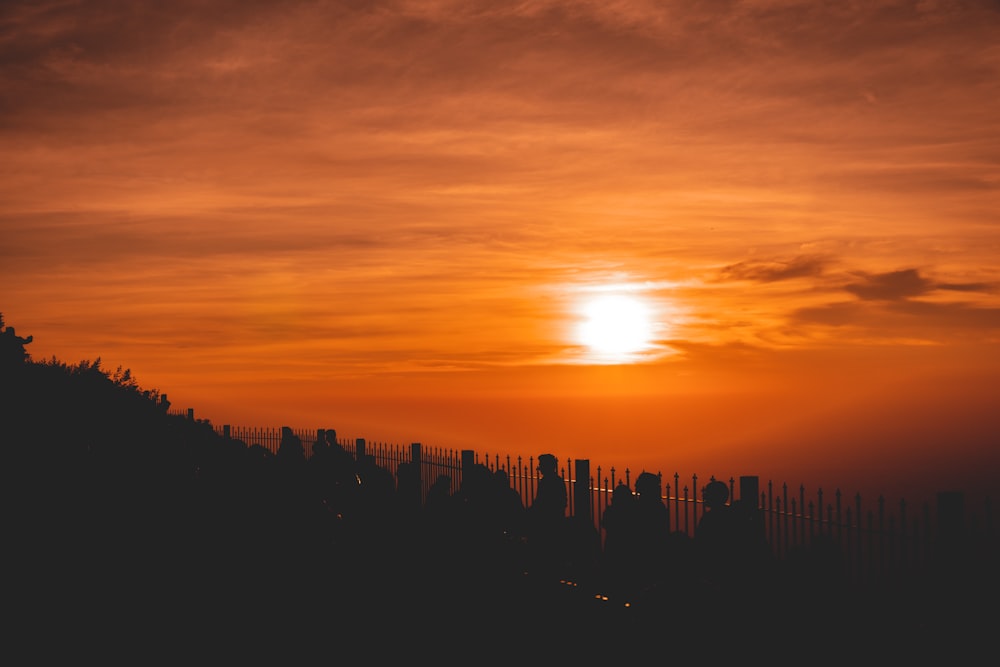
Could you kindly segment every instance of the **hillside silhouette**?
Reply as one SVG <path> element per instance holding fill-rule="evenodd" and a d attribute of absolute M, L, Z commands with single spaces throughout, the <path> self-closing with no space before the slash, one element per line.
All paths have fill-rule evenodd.
<path fill-rule="evenodd" d="M 210 423 L 171 413 L 165 394 L 142 387 L 128 369 L 105 370 L 100 359 L 69 364 L 54 358 L 36 361 L 27 350 L 32 340 L 5 326 L 0 315 L 3 349 L 0 412 L 6 460 L 3 467 L 12 520 L 7 536 L 9 571 L 14 582 L 7 603 L 16 613 L 13 629 L 43 657 L 68 641 L 103 651 L 153 643 L 178 652 L 178 658 L 208 646 L 254 655 L 261 643 L 287 651 L 350 640 L 349 648 L 361 650 L 374 633 L 391 632 L 400 642 L 433 624 L 444 634 L 483 626 L 482 606 L 503 617 L 503 600 L 518 601 L 512 568 L 486 569 L 464 539 L 431 541 L 414 530 L 422 524 L 397 496 L 395 473 L 375 465 L 370 457 L 357 461 L 334 441 L 303 443 L 288 430 L 276 452 L 218 434 Z"/>
<path fill-rule="evenodd" d="M 558 499 L 555 522 L 570 539 L 554 553 L 549 534 L 532 544 L 538 521 L 511 491 L 507 477 L 476 464 L 452 493 L 448 477 L 439 478 L 422 505 L 409 468 L 384 470 L 368 455 L 357 460 L 331 437 L 305 444 L 287 428 L 277 452 L 220 435 L 209 423 L 171 412 L 165 394 L 141 387 L 129 369 L 105 370 L 100 359 L 69 364 L 53 358 L 36 362 L 28 351 L 34 340 L 5 325 L 0 313 L 0 409 L 10 521 L 6 544 L 14 633 L 33 644 L 40 660 L 68 642 L 103 654 L 140 644 L 183 658 L 206 647 L 253 655 L 263 642 L 283 655 L 306 649 L 373 651 L 372 656 L 414 656 L 427 637 L 516 658 L 519 642 L 536 643 L 563 657 L 592 637 L 605 649 L 667 648 L 664 641 L 684 644 L 675 651 L 733 648 L 741 656 L 751 647 L 846 652 L 874 645 L 914 656 L 945 645 L 952 654 L 984 642 L 997 615 L 991 599 L 999 588 L 993 546 L 971 567 L 963 536 L 955 535 L 936 575 L 915 588 L 860 593 L 844 586 L 834 545 L 818 539 L 815 550 L 796 552 L 780 570 L 739 546 L 708 557 L 704 544 L 666 533 L 659 504 L 626 515 L 627 501 L 655 499 L 661 491 L 653 474 L 615 498 L 620 540 L 614 561 L 605 560 L 588 529 L 560 519 L 565 497 Z M 568 572 L 584 581 L 589 573 L 642 593 L 629 611 L 606 609 L 558 578 Z M 714 545 L 734 540 L 719 531 L 738 524 L 712 507 Z M 580 639 L 569 647 L 550 644 L 562 635 Z M 653 531 L 634 532 L 653 517 Z"/>

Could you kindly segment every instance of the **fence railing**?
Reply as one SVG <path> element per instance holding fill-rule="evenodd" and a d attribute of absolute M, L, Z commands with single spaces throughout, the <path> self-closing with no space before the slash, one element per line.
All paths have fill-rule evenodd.
<path fill-rule="evenodd" d="M 881 496 L 873 506 L 864 506 L 860 494 L 848 499 L 837 489 L 830 498 L 820 489 L 808 496 L 804 486 L 793 488 L 770 481 L 762 488 L 756 475 L 727 479 L 730 503 L 737 500 L 758 511 L 772 553 L 781 560 L 809 548 L 834 549 L 850 582 L 857 584 L 887 583 L 917 574 L 928 567 L 947 541 L 959 539 L 995 554 L 997 542 L 991 499 L 986 498 L 981 507 L 966 507 L 962 492 L 941 492 L 933 509 L 929 503 L 913 509 L 904 501 L 890 508 Z M 448 476 L 452 493 L 461 488 L 463 475 L 474 465 L 482 465 L 492 471 L 503 470 L 527 508 L 532 502 L 538 480 L 535 457 L 488 455 L 469 450 L 458 451 L 412 443 L 407 447 L 392 443 L 334 438 L 358 460 L 369 455 L 376 464 L 395 473 L 400 463 L 414 463 L 419 475 L 422 500 L 439 476 Z M 566 482 L 570 516 L 592 520 L 603 542 L 604 534 L 601 520 L 618 482 L 633 485 L 629 469 L 619 477 L 615 468 L 591 467 L 589 459 L 567 459 L 559 472 Z M 677 472 L 667 478 L 658 472 L 671 529 L 692 537 L 705 508 L 699 492 L 706 482 L 696 475 L 684 480 Z M 214 427 L 219 434 L 278 453 L 284 430 L 226 426 Z M 307 456 L 311 455 L 311 444 L 325 437 L 325 429 L 289 429 L 302 442 Z"/>

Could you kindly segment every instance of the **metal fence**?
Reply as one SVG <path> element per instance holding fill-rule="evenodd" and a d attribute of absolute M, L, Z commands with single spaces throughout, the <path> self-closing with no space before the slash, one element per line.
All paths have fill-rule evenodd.
<path fill-rule="evenodd" d="M 811 548 L 834 549 L 850 582 L 863 585 L 899 580 L 916 575 L 930 565 L 945 541 L 959 539 L 991 558 L 998 553 L 991 498 L 978 507 L 966 507 L 964 494 L 956 491 L 938 494 L 936 507 L 928 503 L 913 509 L 904 501 L 890 508 L 880 496 L 873 505 L 864 506 L 860 494 L 848 499 L 837 489 L 830 498 L 820 489 L 808 496 L 804 486 L 794 488 L 769 481 L 762 487 L 757 476 L 723 479 L 729 488 L 730 503 L 739 500 L 759 512 L 768 543 L 774 555 L 781 560 Z M 417 463 L 423 499 L 429 488 L 441 475 L 448 476 L 452 493 L 461 488 L 463 474 L 473 465 L 481 465 L 492 471 L 504 470 L 527 508 L 533 500 L 538 479 L 534 457 L 482 455 L 474 451 L 423 447 L 419 442 L 408 445 L 336 438 L 338 443 L 357 459 L 370 455 L 376 464 L 395 474 L 400 463 Z M 630 471 L 617 478 L 615 468 L 591 467 L 589 460 L 567 459 L 560 472 L 567 486 L 570 516 L 591 519 L 603 542 L 601 518 L 611 501 L 612 491 L 620 481 L 632 487 Z M 683 478 L 677 473 L 667 478 L 658 472 L 663 501 L 668 511 L 670 529 L 691 537 L 706 508 L 699 494 L 705 483 L 715 479 Z M 215 428 L 221 434 L 277 453 L 283 430 L 225 426 Z M 326 435 L 324 429 L 290 429 L 302 442 L 309 457 L 312 443 Z"/>

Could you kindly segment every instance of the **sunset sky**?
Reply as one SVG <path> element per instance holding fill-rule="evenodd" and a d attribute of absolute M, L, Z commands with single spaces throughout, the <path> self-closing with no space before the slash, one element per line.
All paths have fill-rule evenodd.
<path fill-rule="evenodd" d="M 0 311 L 20 335 L 32 335 L 31 356 L 130 368 L 140 383 L 216 424 L 335 428 L 340 436 L 530 456 L 546 451 L 599 464 L 703 477 L 760 474 L 764 480 L 896 494 L 1000 485 L 1000 7 L 997 2 L 755 0 L 728 2 L 605 0 L 590 2 L 8 2 L 0 6 Z M 593 349 L 580 337 L 589 302 L 602 295 L 628 295 L 649 314 L 648 337 L 620 356 Z"/>

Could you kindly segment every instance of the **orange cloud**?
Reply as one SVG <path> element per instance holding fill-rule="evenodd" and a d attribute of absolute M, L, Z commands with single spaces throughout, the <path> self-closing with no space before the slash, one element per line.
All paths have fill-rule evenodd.
<path fill-rule="evenodd" d="M 648 397 L 643 418 L 619 409 L 646 429 L 665 428 L 654 399 L 717 389 L 722 413 L 753 416 L 722 389 L 745 386 L 744 400 L 777 363 L 795 411 L 826 403 L 829 391 L 812 379 L 812 366 L 903 346 L 917 353 L 910 359 L 866 358 L 884 374 L 904 376 L 909 365 L 975 369 L 998 342 L 998 70 L 999 15 L 989 3 L 873 2 L 862 5 L 801 2 L 543 2 L 498 7 L 457 2 L 327 3 L 176 2 L 161 6 L 123 0 L 115 3 L 7 2 L 0 13 L 0 256 L 4 269 L 3 311 L 8 322 L 35 338 L 33 354 L 130 366 L 142 381 L 230 419 L 293 413 L 315 422 L 332 397 L 362 391 L 365 414 L 382 415 L 376 399 L 509 392 L 553 396 L 581 391 Z M 586 372 L 571 334 L 580 293 L 611 284 L 635 285 L 660 313 L 657 349 L 641 370 Z"/>

